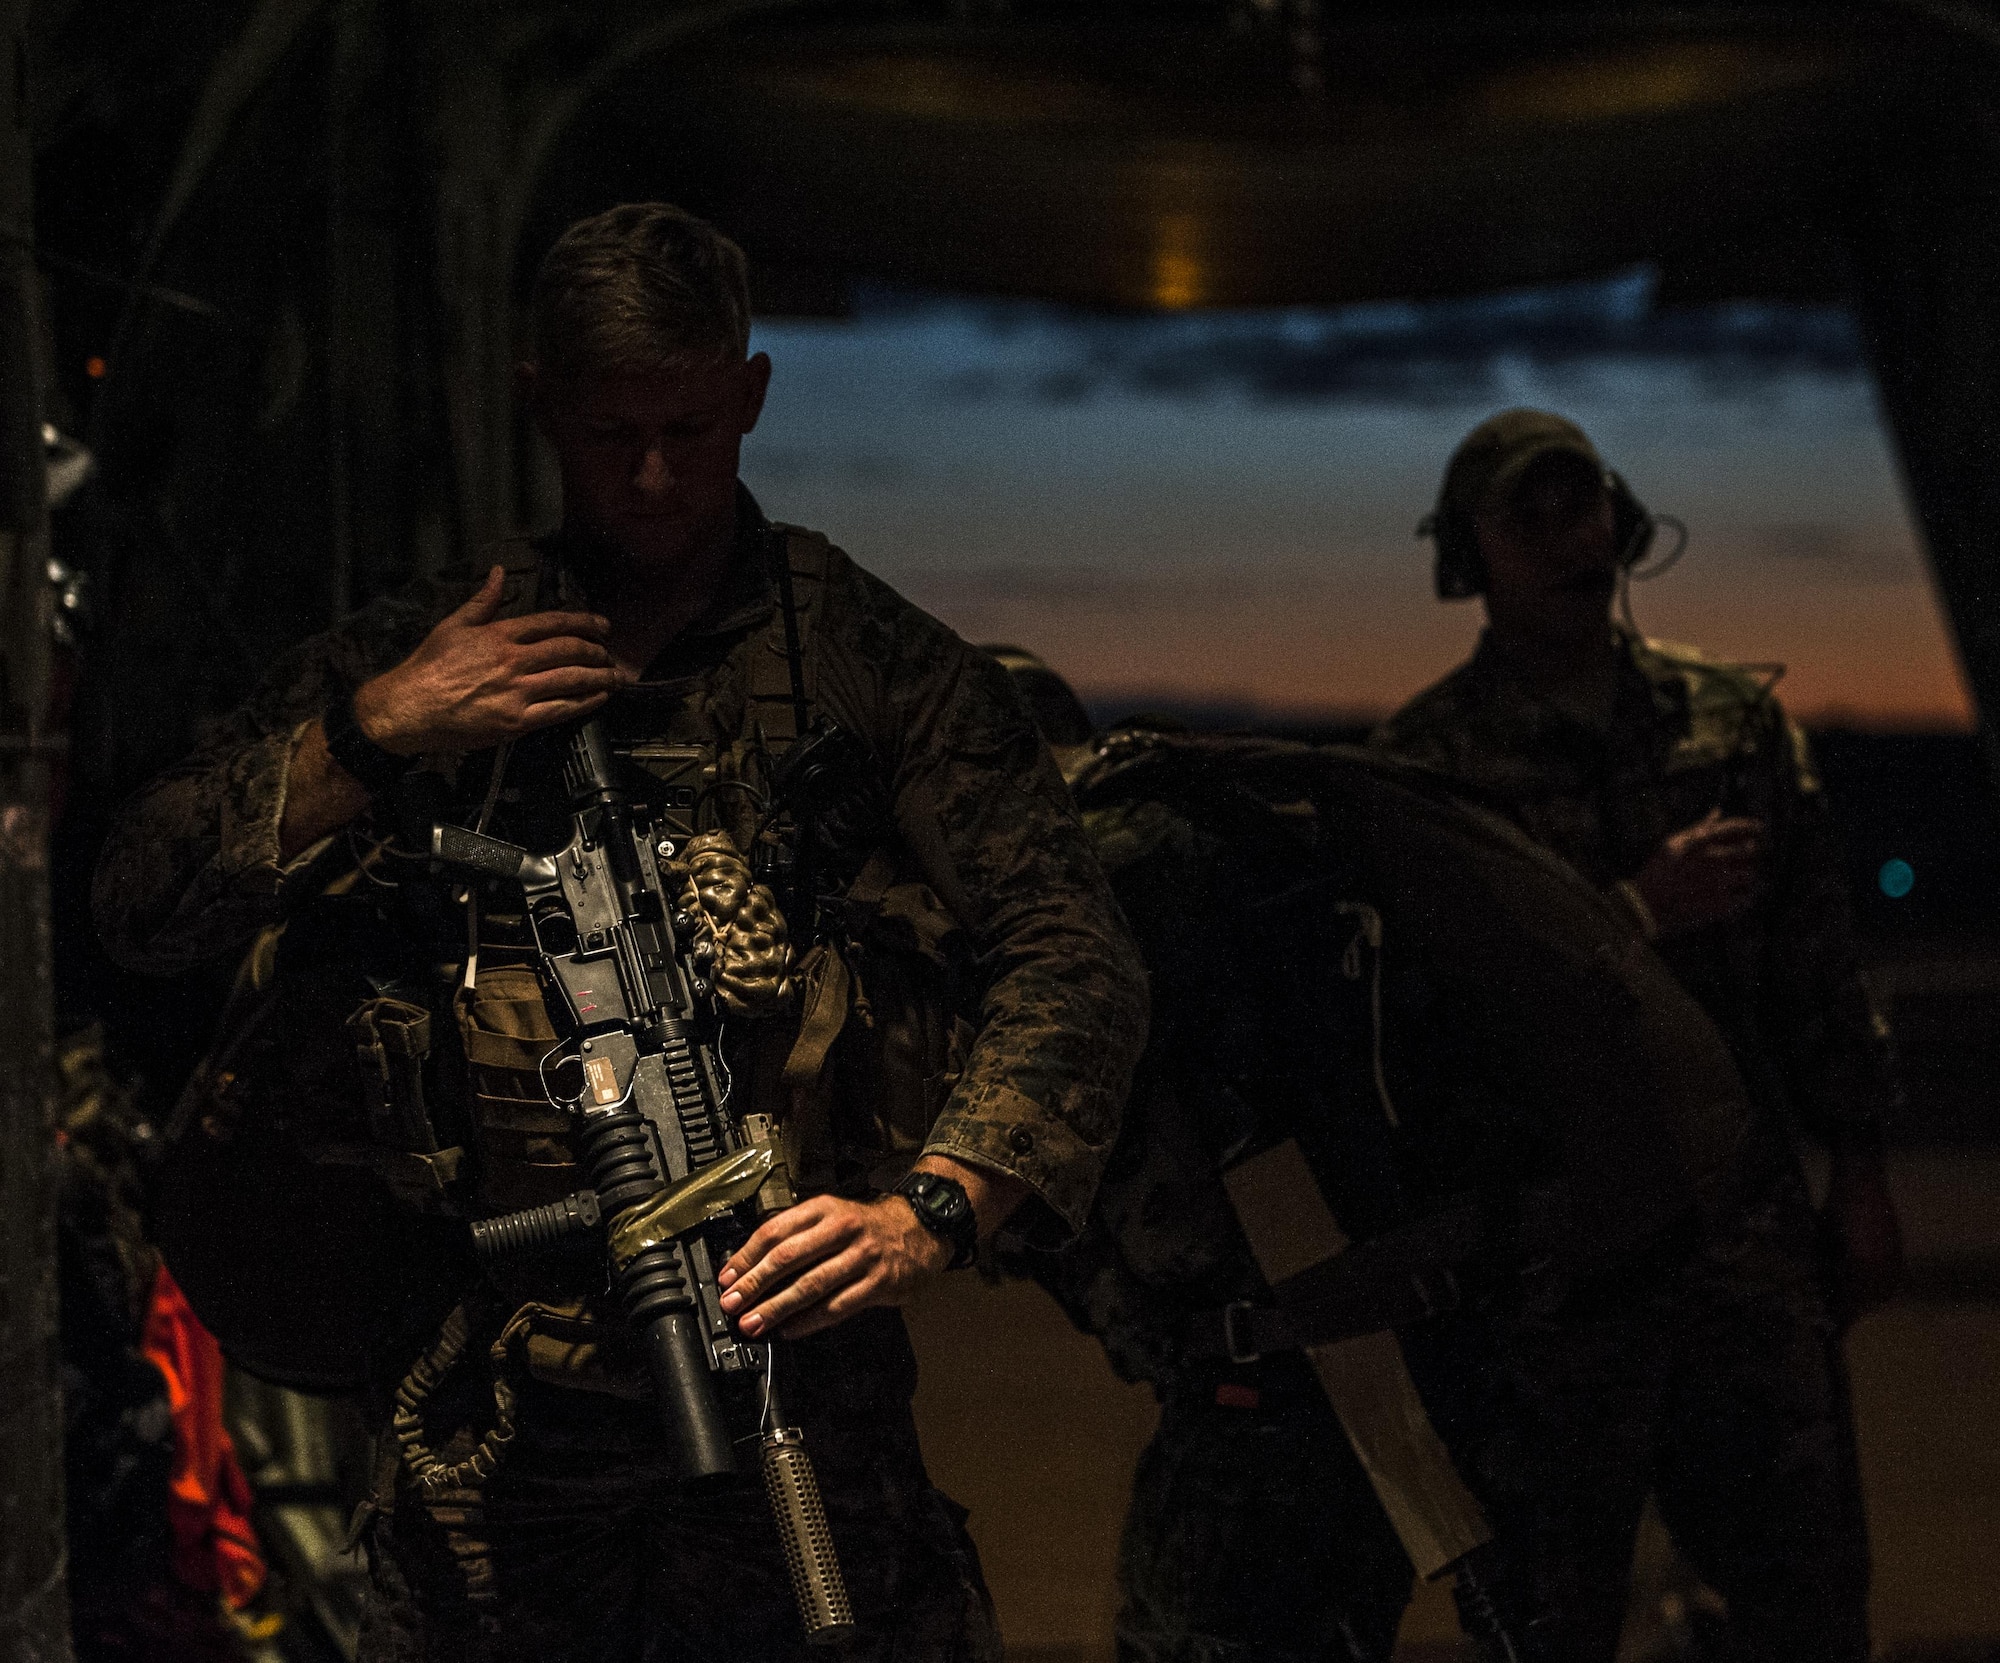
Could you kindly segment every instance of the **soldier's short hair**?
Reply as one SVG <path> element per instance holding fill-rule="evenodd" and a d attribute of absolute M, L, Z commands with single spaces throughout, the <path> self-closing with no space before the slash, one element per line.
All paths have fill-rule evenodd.
<path fill-rule="evenodd" d="M 741 248 L 711 224 L 668 203 L 626 203 L 571 224 L 549 251 L 538 270 L 531 307 L 532 351 L 539 369 L 556 376 L 650 371 L 697 360 L 741 361 L 747 354 L 750 323 L 746 260 Z"/>

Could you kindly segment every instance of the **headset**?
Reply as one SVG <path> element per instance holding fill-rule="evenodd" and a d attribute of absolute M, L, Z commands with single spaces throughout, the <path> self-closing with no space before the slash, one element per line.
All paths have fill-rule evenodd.
<path fill-rule="evenodd" d="M 1442 503 L 1415 528 L 1418 538 L 1434 538 L 1436 551 L 1434 574 L 1436 594 L 1440 600 L 1466 599 L 1485 592 L 1486 573 L 1472 516 L 1461 509 L 1450 509 Z M 1678 559 L 1686 544 L 1685 526 L 1667 516 L 1654 516 L 1643 506 L 1619 473 L 1606 468 L 1602 479 L 1613 504 L 1613 533 L 1622 575 L 1629 575 L 1646 560 L 1662 523 L 1680 531 L 1680 542 L 1663 561 L 1641 575 L 1642 580 L 1661 574 Z"/>

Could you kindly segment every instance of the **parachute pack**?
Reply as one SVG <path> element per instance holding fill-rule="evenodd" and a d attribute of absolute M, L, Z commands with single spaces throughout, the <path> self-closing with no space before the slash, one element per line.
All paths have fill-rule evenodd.
<path fill-rule="evenodd" d="M 1073 777 L 1071 785 L 1153 974 L 1154 1036 L 1084 1238 L 1031 1269 L 1083 1327 L 1101 1335 L 1121 1373 L 1159 1379 L 1189 1353 L 1190 1319 L 1269 1294 L 1253 1265 L 1224 1189 L 1224 1173 L 1287 1138 L 1297 1140 L 1344 1232 L 1359 1244 L 1413 1230 L 1448 1254 L 1518 1265 L 1531 1259 L 1572 1280 L 1588 1279 L 1724 1200 L 1752 1109 L 1724 1038 L 1618 908 L 1562 862 L 1425 770 L 1356 748 L 1116 730 Z"/>

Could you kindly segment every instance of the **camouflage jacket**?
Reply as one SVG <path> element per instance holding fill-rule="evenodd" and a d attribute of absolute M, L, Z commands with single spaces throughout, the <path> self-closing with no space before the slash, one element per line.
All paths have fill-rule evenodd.
<path fill-rule="evenodd" d="M 892 818 L 889 840 L 969 937 L 980 974 L 970 1049 L 924 1147 L 1020 1178 L 1071 1230 L 1082 1222 L 1113 1134 L 1146 1023 L 1144 974 L 1056 770 L 999 667 L 819 539 L 824 578 L 814 602 L 815 704 L 869 745 Z M 281 865 L 278 840 L 290 758 L 299 735 L 341 684 L 352 687 L 403 660 L 478 584 L 487 562 L 379 600 L 285 656 L 252 699 L 223 721 L 190 758 L 152 782 L 123 807 L 98 865 L 94 896 L 97 923 L 112 957 L 132 969 L 168 974 L 236 951 L 320 890 L 319 848 Z M 629 739 L 730 746 L 749 728 L 755 654 L 768 652 L 778 603 L 772 568 L 755 553 L 770 527 L 745 494 L 738 557 L 710 613 L 674 640 L 645 672 L 654 700 L 606 708 Z M 454 784 L 442 815 L 471 823 L 491 757 L 444 760 Z M 527 545 L 503 545 L 494 555 L 509 568 L 509 606 L 530 611 L 539 557 Z M 506 777 L 535 790 L 534 744 L 522 743 Z M 503 803 L 494 830 L 526 843 L 534 834 Z M 565 585 L 588 565 L 565 546 Z"/>
<path fill-rule="evenodd" d="M 1155 1012 L 1151 1038 L 1138 1066 L 1127 1111 L 1128 1133 L 1115 1144 L 1087 1228 L 1059 1252 L 1003 1256 L 1003 1269 L 1037 1279 L 1081 1331 L 1097 1336 L 1118 1376 L 1166 1391 L 1179 1365 L 1179 1337 L 1187 1312 L 1256 1297 L 1264 1286 L 1221 1181 L 1223 1152 L 1255 1123 L 1254 1111 L 1239 1093 L 1248 1084 L 1260 1110 L 1282 1088 L 1283 1021 L 1245 980 L 1226 972 L 1240 928 L 1214 875 L 1229 862 L 1229 847 L 1166 804 L 1143 800 L 1086 810 L 1085 824 L 1146 957 Z"/>
<path fill-rule="evenodd" d="M 1661 954 L 1726 1035 L 1759 1104 L 1823 1138 L 1873 1137 L 1899 1098 L 1888 1035 L 1862 975 L 1834 829 L 1804 737 L 1753 670 L 1708 661 L 1694 650 L 1619 632 L 1620 675 L 1608 728 L 1600 732 L 1541 698 L 1512 672 L 1488 633 L 1470 661 L 1410 701 L 1373 735 L 1373 744 L 1441 771 L 1608 891 L 1633 877 L 1667 836 L 1715 811 L 1756 817 L 1768 828 L 1762 899 L 1742 919 L 1655 943 Z"/>

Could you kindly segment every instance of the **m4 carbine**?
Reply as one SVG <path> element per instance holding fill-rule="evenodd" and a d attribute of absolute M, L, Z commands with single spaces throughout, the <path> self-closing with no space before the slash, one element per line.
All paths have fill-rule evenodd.
<path fill-rule="evenodd" d="M 577 1114 L 579 1151 L 591 1188 L 544 1207 L 474 1224 L 475 1247 L 487 1262 L 552 1248 L 604 1224 L 622 1310 L 644 1347 L 670 1448 L 686 1483 L 714 1483 L 737 1471 L 731 1440 L 713 1385 L 716 1373 L 761 1370 L 764 1375 L 763 1471 L 808 1639 L 829 1644 L 852 1631 L 852 1617 L 810 1461 L 797 1429 L 785 1427 L 775 1388 L 777 1346 L 738 1339 L 722 1311 L 706 1224 L 728 1212 L 774 1212 L 792 1199 L 765 1117 L 731 1115 L 716 1046 L 715 950 L 692 915 L 677 911 L 664 866 L 680 851 L 624 793 L 597 721 L 575 731 L 563 761 L 573 832 L 564 849 L 546 856 L 448 824 L 433 827 L 431 855 L 464 876 L 519 882 L 524 892 L 545 993 L 567 1030 L 563 1046 L 581 1070 L 582 1090 L 568 1105 Z"/>

